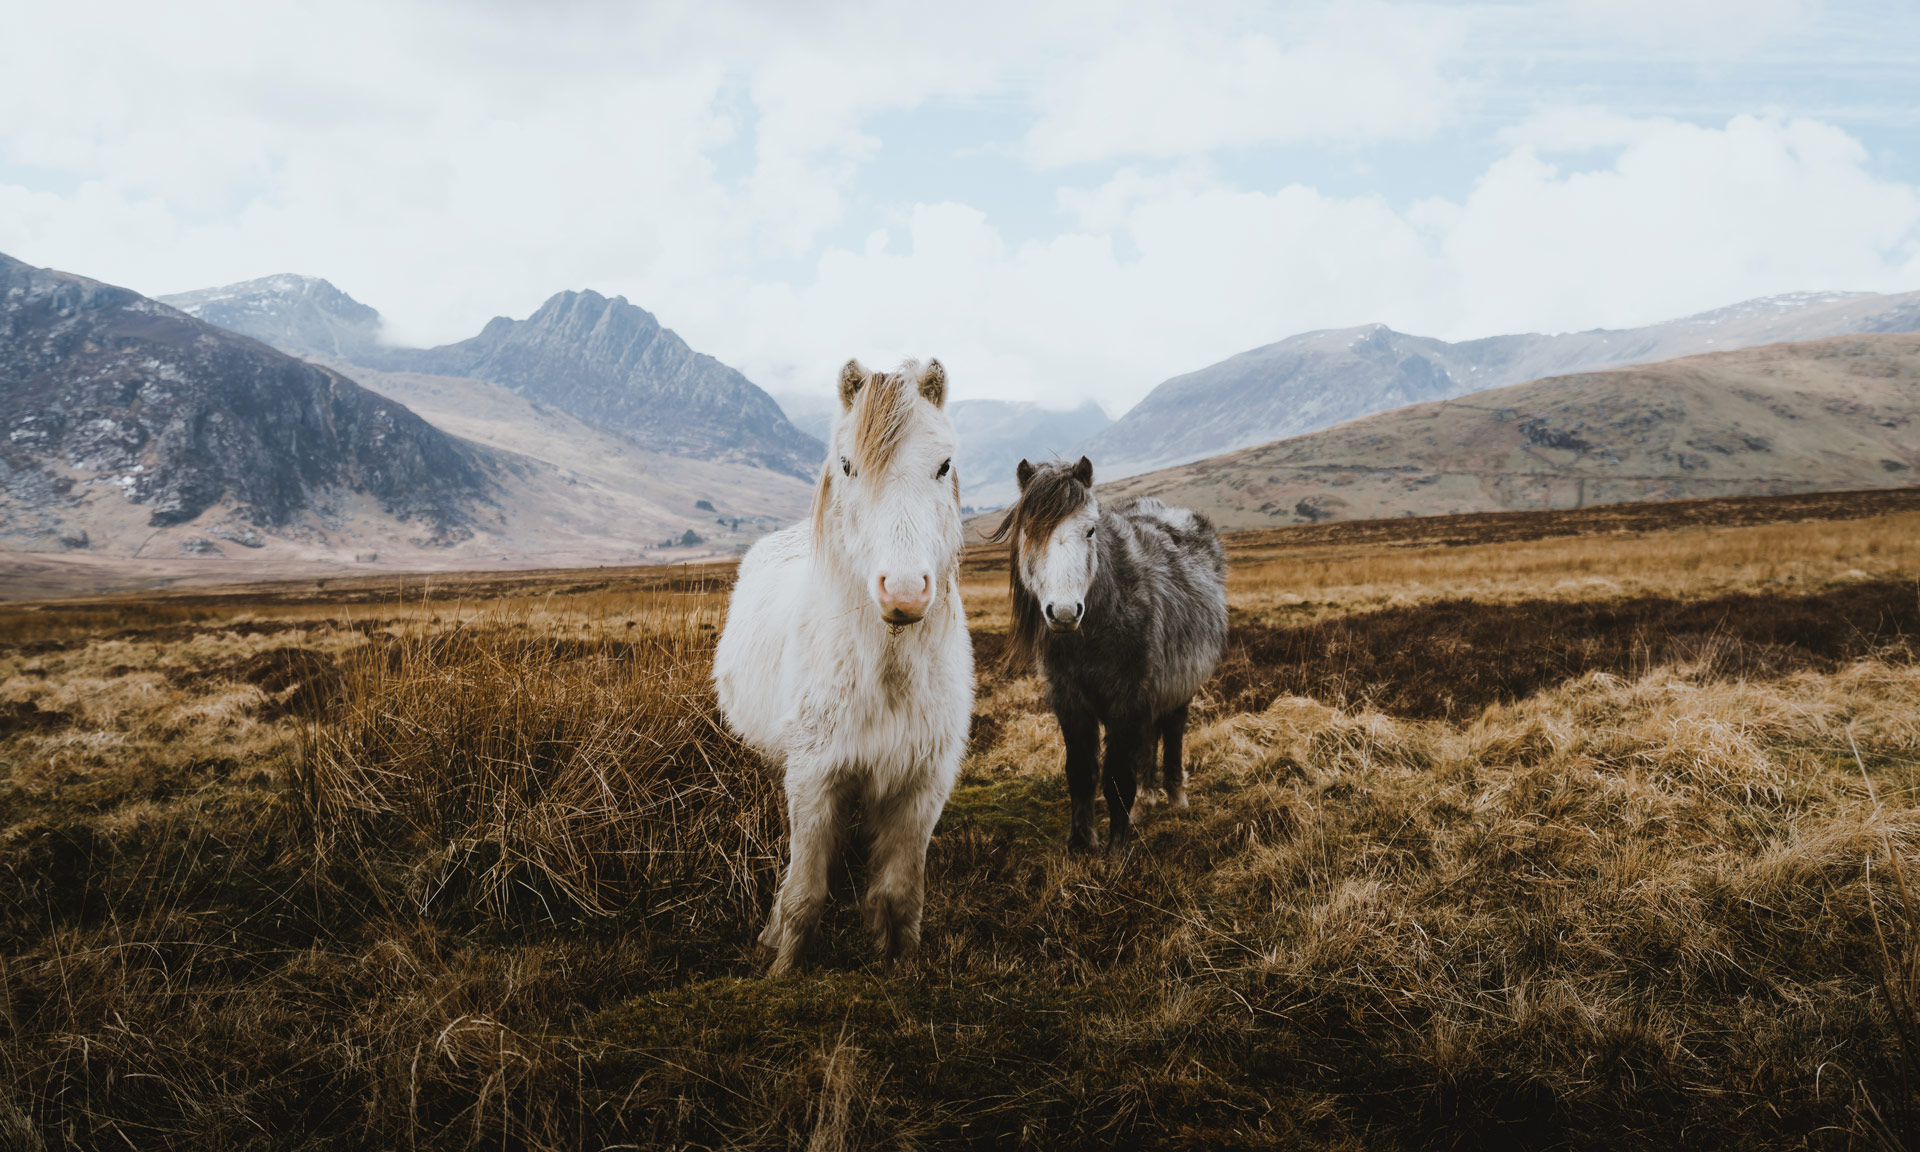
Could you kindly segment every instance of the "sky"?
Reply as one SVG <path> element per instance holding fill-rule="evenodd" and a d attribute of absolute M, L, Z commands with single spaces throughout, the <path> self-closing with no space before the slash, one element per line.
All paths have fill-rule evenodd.
<path fill-rule="evenodd" d="M 1554 0 L 1472 3 L 871 3 L 330 0 L 329 4 L 0 0 L 0 253 L 159 295 L 288 271 L 323 277 L 384 314 L 392 341 L 428 345 L 470 337 L 493 315 L 523 317 L 566 288 L 621 294 L 773 393 L 826 393 L 845 358 L 941 357 L 959 398 L 1027 399 L 1062 408 L 1093 398 L 1117 416 L 1162 380 L 1302 331 L 1377 322 L 1441 338 L 1638 325 L 1781 292 L 1920 290 L 1920 5 L 1904 0 Z"/>

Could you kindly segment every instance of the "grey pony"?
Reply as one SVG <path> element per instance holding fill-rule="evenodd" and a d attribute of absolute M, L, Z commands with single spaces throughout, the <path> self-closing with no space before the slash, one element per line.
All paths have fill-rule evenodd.
<path fill-rule="evenodd" d="M 1227 639 L 1226 566 L 1218 534 L 1206 516 L 1147 497 L 1103 507 L 1092 492 L 1092 463 L 1084 457 L 1074 464 L 1021 462 L 1017 471 L 1021 496 L 990 539 L 1008 541 L 1013 618 L 1008 661 L 1015 666 L 1039 666 L 1067 749 L 1065 767 L 1072 804 L 1071 851 L 1096 848 L 1093 801 L 1103 777 L 1109 817 L 1109 852 L 1128 849 L 1143 757 L 1146 781 L 1151 786 L 1156 745 L 1167 799 L 1174 806 L 1186 806 L 1182 745 L 1191 700 L 1215 670 Z M 1083 603 L 1060 609 L 1041 604 L 1023 575 L 1022 552 L 1047 548 L 1070 536 L 1069 545 L 1085 548 L 1092 571 Z M 1104 773 L 1099 747 L 1105 727 Z"/>

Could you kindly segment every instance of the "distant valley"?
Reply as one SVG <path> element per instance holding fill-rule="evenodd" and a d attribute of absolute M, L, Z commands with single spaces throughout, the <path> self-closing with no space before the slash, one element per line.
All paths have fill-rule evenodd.
<path fill-rule="evenodd" d="M 79 573 L 94 581 L 234 578 L 377 567 L 434 570 L 690 560 L 733 555 L 764 532 L 805 515 L 835 405 L 823 394 L 770 395 L 622 298 L 561 291 L 524 320 L 497 317 L 470 339 L 426 350 L 384 344 L 380 314 L 323 280 L 289 274 L 151 300 L 129 290 L 0 257 L 0 549 L 5 573 Z M 1094 403 L 1063 411 L 1028 402 L 955 400 L 963 504 L 990 509 L 1012 499 L 1017 460 L 1092 455 L 1105 493 L 1155 495 L 1210 512 L 1224 528 L 1722 495 L 1901 486 L 1920 481 L 1920 335 L 1920 292 L 1905 295 L 1809 294 L 1763 299 L 1640 330 L 1494 337 L 1454 345 L 1373 326 L 1299 335 L 1166 382 L 1116 422 Z"/>

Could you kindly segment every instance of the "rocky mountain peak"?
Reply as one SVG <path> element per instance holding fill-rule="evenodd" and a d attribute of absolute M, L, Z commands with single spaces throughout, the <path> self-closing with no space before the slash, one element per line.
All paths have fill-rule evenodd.
<path fill-rule="evenodd" d="M 523 322 L 497 316 L 475 338 L 429 350 L 382 353 L 371 366 L 483 379 L 617 433 L 653 450 L 703 459 L 747 463 L 808 480 L 817 473 L 825 447 L 795 427 L 771 398 L 737 371 L 693 349 L 647 311 L 625 300 L 588 290 L 557 292 Z"/>
<path fill-rule="evenodd" d="M 652 314 L 621 296 L 608 297 L 592 290 L 556 292 L 525 320 L 496 316 L 469 340 L 430 349 L 397 348 L 380 343 L 381 316 L 321 278 L 286 274 L 167 297 L 163 301 L 207 322 L 253 337 L 295 355 L 357 365 L 372 370 L 475 378 L 498 384 L 653 450 L 700 459 L 751 464 L 808 480 L 817 472 L 825 447 L 793 426 L 772 399 L 738 372 L 691 348 Z"/>
<path fill-rule="evenodd" d="M 220 287 L 159 297 L 160 301 L 208 323 L 249 336 L 301 357 L 321 356 L 353 360 L 377 349 L 382 322 L 378 312 L 348 295 L 326 280 L 288 272 Z"/>

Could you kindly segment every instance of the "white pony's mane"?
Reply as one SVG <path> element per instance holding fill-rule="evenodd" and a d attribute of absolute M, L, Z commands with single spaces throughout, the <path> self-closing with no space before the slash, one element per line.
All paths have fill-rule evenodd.
<path fill-rule="evenodd" d="M 887 469 L 907 436 L 916 397 L 915 383 L 923 370 L 920 361 L 909 358 L 894 371 L 869 373 L 855 394 L 852 408 L 843 418 L 849 421 L 853 436 L 846 449 L 854 466 L 862 471 Z M 833 480 L 838 460 L 827 460 L 816 488 L 812 517 L 816 541 L 824 538 Z"/>

